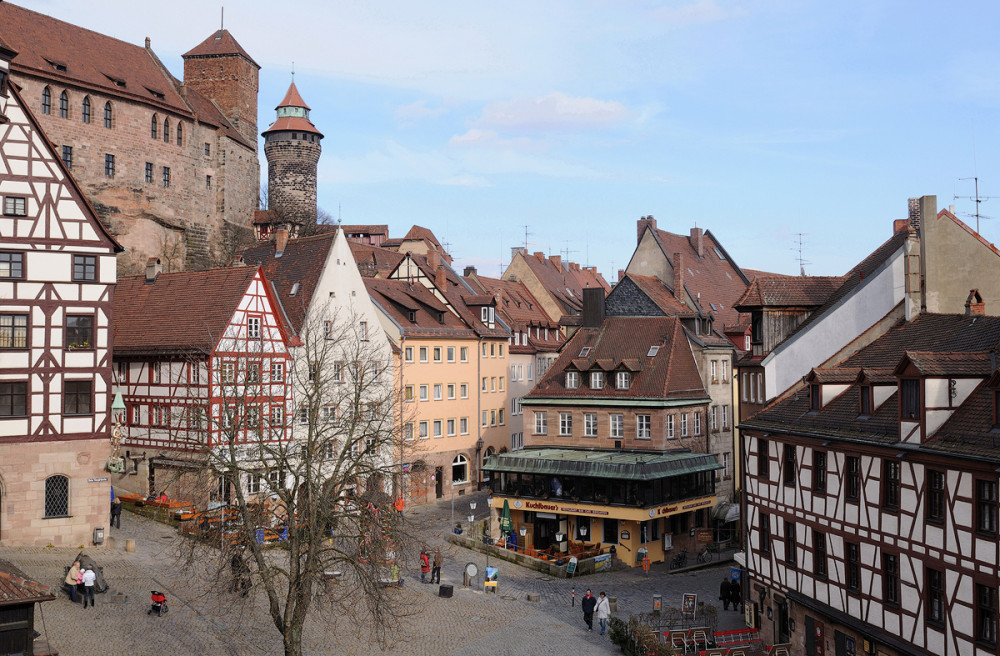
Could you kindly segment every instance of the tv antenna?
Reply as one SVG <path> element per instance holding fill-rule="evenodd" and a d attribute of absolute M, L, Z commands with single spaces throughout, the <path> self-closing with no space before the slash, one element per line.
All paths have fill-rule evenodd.
<path fill-rule="evenodd" d="M 578 252 L 577 250 L 569 248 L 570 240 L 564 240 L 565 248 L 560 251 L 560 253 L 563 257 L 567 264 L 568 265 L 570 255 Z"/>
<path fill-rule="evenodd" d="M 534 234 L 529 232 L 529 225 L 525 224 L 524 226 L 524 234 L 525 236 L 524 241 L 524 245 L 525 253 L 527 253 L 529 242 L 528 238 L 530 234 Z"/>
<path fill-rule="evenodd" d="M 792 247 L 792 250 L 797 252 L 797 260 L 800 267 L 800 276 L 805 277 L 806 275 L 804 267 L 807 264 L 811 264 L 811 262 L 805 260 L 803 256 L 803 237 L 807 236 L 808 233 L 796 233 L 793 235 L 797 237 L 797 246 Z"/>
<path fill-rule="evenodd" d="M 981 203 L 991 199 L 991 197 L 984 197 L 979 195 L 978 188 L 978 176 L 972 177 L 961 178 L 957 179 L 961 181 L 973 180 L 974 184 L 975 196 L 963 196 L 955 195 L 954 199 L 958 199 L 971 200 L 975 202 L 975 210 L 974 214 L 965 214 L 965 216 L 972 217 L 974 216 L 976 220 L 976 232 L 980 234 L 980 219 L 987 220 L 993 218 L 980 214 L 980 207 Z"/>

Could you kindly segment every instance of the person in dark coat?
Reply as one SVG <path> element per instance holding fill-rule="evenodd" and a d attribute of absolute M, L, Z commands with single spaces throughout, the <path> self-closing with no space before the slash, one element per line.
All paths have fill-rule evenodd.
<path fill-rule="evenodd" d="M 584 620 L 588 627 L 588 631 L 592 632 L 593 628 L 593 616 L 597 603 L 597 599 L 592 594 L 590 589 L 587 589 L 585 594 L 581 601 L 581 607 L 583 611 Z"/>
<path fill-rule="evenodd" d="M 732 603 L 734 611 L 739 611 L 742 602 L 741 593 L 741 587 L 739 583 L 735 581 L 732 581 L 730 587 L 730 602 Z"/>
<path fill-rule="evenodd" d="M 120 522 L 122 507 L 120 498 L 116 496 L 111 502 L 110 517 L 110 525 L 120 529 Z"/>
<path fill-rule="evenodd" d="M 720 595 L 719 600 L 723 602 L 724 610 L 728 610 L 731 599 L 731 584 L 730 579 L 726 576 L 723 580 L 720 586 Z"/>

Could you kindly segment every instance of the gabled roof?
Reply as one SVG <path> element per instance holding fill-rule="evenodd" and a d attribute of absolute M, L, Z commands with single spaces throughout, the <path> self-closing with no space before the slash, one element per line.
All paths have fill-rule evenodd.
<path fill-rule="evenodd" d="M 840 366 L 855 367 L 895 368 L 907 351 L 934 353 L 988 352 L 996 349 L 1000 343 L 1000 316 L 970 316 L 955 314 L 934 314 L 924 313 L 908 322 L 902 321 L 877 340 L 846 359 Z"/>
<path fill-rule="evenodd" d="M 372 224 L 364 225 L 360 224 L 354 225 L 343 224 L 342 228 L 346 234 L 378 234 L 388 236 L 388 225 L 384 224 Z"/>
<path fill-rule="evenodd" d="M 403 239 L 403 241 L 412 240 L 425 241 L 436 246 L 439 250 L 443 250 L 441 244 L 430 229 L 417 225 L 413 225 Z"/>
<path fill-rule="evenodd" d="M 771 274 L 754 278 L 744 294 L 734 306 L 740 311 L 745 312 L 753 308 L 782 307 L 820 307 L 839 288 L 843 285 L 845 278 L 841 276 L 788 276 Z"/>
<path fill-rule="evenodd" d="M 190 58 L 217 57 L 232 55 L 239 55 L 260 70 L 260 67 L 236 40 L 227 29 L 219 29 L 198 45 L 182 55 L 185 59 Z"/>
<path fill-rule="evenodd" d="M 682 399 L 697 400 L 708 398 L 692 352 L 680 320 L 675 317 L 609 317 L 597 328 L 581 327 L 564 346 L 559 357 L 526 398 L 630 398 L 676 400 Z M 565 384 L 565 370 L 572 365 L 583 372 L 598 367 L 608 372 L 626 364 L 629 370 L 637 370 L 628 390 L 619 390 L 608 384 L 602 390 L 591 390 L 583 381 L 578 389 L 566 389 Z M 649 355 L 652 346 L 659 347 L 655 355 Z M 582 354 L 584 349 L 590 347 L 586 354 Z"/>
<path fill-rule="evenodd" d="M 0 607 L 55 600 L 55 596 L 51 593 L 52 587 L 35 581 L 9 561 L 0 560 Z"/>
<path fill-rule="evenodd" d="M 910 365 L 924 376 L 975 377 L 986 377 L 992 372 L 991 354 L 987 352 L 948 352 L 906 351 L 903 359 L 894 371 L 899 375 Z"/>
<path fill-rule="evenodd" d="M 564 263 L 559 256 L 547 257 L 542 252 L 528 253 L 522 249 L 514 256 L 521 258 L 538 280 L 540 284 L 560 307 L 563 314 L 579 314 L 582 310 L 583 289 L 601 287 L 607 292 L 611 287 L 594 267 L 581 267 L 574 262 Z"/>
<path fill-rule="evenodd" d="M 14 71 L 47 79 L 59 80 L 88 89 L 94 89 L 111 96 L 127 97 L 155 108 L 162 108 L 224 129 L 229 137 L 250 148 L 255 146 L 246 141 L 214 103 L 193 88 L 186 87 L 187 99 L 178 92 L 182 84 L 164 69 L 152 51 L 6 2 L 0 2 L 0 31 L 3 39 L 20 55 L 11 63 Z"/>
<path fill-rule="evenodd" d="M 243 249 L 240 253 L 245 263 L 253 267 L 261 266 L 267 279 L 272 286 L 294 333 L 300 334 L 316 288 L 321 277 L 330 251 L 336 238 L 337 231 L 333 230 L 306 237 L 288 240 L 281 257 L 276 257 L 276 242 L 264 241 Z"/>
<path fill-rule="evenodd" d="M 699 313 L 677 299 L 672 288 L 668 286 L 665 282 L 654 276 L 645 276 L 631 273 L 627 273 L 610 294 L 614 294 L 626 279 L 632 282 L 667 316 L 689 317 L 698 315 Z"/>
<path fill-rule="evenodd" d="M 386 277 L 397 268 L 405 256 L 399 252 L 349 239 L 349 246 L 362 274 L 367 277 L 378 275 L 382 277 Z M 345 232 L 348 226 L 344 226 Z"/>
<path fill-rule="evenodd" d="M 154 282 L 147 284 L 145 275 L 119 278 L 115 289 L 113 309 L 115 319 L 113 348 L 115 355 L 136 355 L 186 353 L 209 354 L 217 345 L 259 269 L 251 266 L 237 266 L 201 271 L 187 271 L 159 274 Z"/>
<path fill-rule="evenodd" d="M 527 343 L 511 343 L 507 349 L 513 353 L 531 353 L 537 351 L 551 352 L 558 349 L 562 342 L 558 338 L 558 323 L 552 320 L 528 289 L 522 282 L 508 281 L 476 275 L 464 277 L 470 286 L 488 293 L 499 294 L 500 301 L 496 309 L 513 332 L 519 332 L 527 335 Z M 543 330 L 539 337 L 533 329 L 537 327 Z M 547 331 L 550 339 L 543 337 Z"/>
<path fill-rule="evenodd" d="M 683 266 L 687 269 L 683 273 L 684 285 L 691 297 L 700 299 L 703 310 L 712 310 L 721 324 L 738 323 L 738 312 L 734 306 L 745 290 L 750 281 L 735 262 L 731 258 L 710 230 L 702 234 L 702 256 L 698 255 L 695 245 L 689 235 L 674 234 L 648 225 L 647 229 L 653 236 L 667 260 L 674 266 L 674 253 L 681 253 Z M 715 304 L 715 309 L 711 308 L 709 304 Z"/>
<path fill-rule="evenodd" d="M 406 336 L 475 338 L 476 334 L 465 322 L 453 313 L 427 288 L 422 283 L 376 278 L 365 278 L 364 281 L 369 294 L 375 302 L 401 329 Z M 409 317 L 412 310 L 413 318 Z"/>

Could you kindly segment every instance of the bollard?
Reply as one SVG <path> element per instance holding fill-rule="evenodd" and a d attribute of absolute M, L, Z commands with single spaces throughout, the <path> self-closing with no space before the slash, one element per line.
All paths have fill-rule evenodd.
<path fill-rule="evenodd" d="M 125 550 L 130 553 L 135 552 L 135 539 L 126 539 Z"/>
<path fill-rule="evenodd" d="M 617 613 L 617 597 L 609 597 L 609 609 L 611 613 Z"/>
<path fill-rule="evenodd" d="M 573 587 L 571 591 L 571 606 L 575 607 L 575 587 Z"/>

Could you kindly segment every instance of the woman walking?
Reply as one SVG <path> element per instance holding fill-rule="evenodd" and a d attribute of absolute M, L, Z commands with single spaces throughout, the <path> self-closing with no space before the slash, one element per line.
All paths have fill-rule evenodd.
<path fill-rule="evenodd" d="M 599 598 L 596 607 L 596 615 L 600 625 L 600 635 L 605 635 L 607 628 L 607 623 L 610 616 L 610 603 L 604 591 L 600 591 Z"/>

